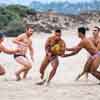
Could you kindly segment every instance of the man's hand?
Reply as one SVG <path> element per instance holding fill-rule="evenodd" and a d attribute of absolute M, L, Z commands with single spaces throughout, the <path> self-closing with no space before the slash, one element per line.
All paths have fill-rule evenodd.
<path fill-rule="evenodd" d="M 22 51 L 20 48 L 13 49 L 15 50 L 15 53 Z"/>
<path fill-rule="evenodd" d="M 48 57 L 51 57 L 52 55 L 51 51 L 50 53 L 49 51 L 47 54 Z"/>

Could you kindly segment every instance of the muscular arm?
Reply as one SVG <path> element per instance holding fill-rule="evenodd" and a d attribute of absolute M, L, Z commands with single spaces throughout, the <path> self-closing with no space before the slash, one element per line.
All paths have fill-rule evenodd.
<path fill-rule="evenodd" d="M 34 59 L 34 50 L 32 46 L 32 42 L 31 40 L 29 47 L 30 55 L 33 62 Z"/>
<path fill-rule="evenodd" d="M 46 53 L 49 53 L 50 51 L 50 43 L 49 45 L 50 39 L 49 39 L 46 41 L 45 48 Z"/>
<path fill-rule="evenodd" d="M 66 48 L 66 51 L 73 51 L 77 48 Z"/>
<path fill-rule="evenodd" d="M 100 52 L 100 39 L 97 43 L 97 48 Z"/>
<path fill-rule="evenodd" d="M 5 48 L 3 45 L 0 45 L 0 50 L 5 53 L 9 54 L 13 54 L 17 52 L 18 51 L 20 51 L 18 49 L 14 50 Z"/>
<path fill-rule="evenodd" d="M 63 40 L 62 43 L 64 51 L 66 50 L 66 44 Z"/>
<path fill-rule="evenodd" d="M 20 35 L 14 39 L 13 42 L 14 43 L 16 44 L 25 46 L 25 45 L 22 41 L 24 37 L 22 36 L 24 35 Z"/>
<path fill-rule="evenodd" d="M 80 42 L 76 47 L 69 49 L 71 52 L 72 50 L 72 52 L 68 54 L 64 54 L 63 57 L 72 56 L 77 54 L 82 48 L 82 44 Z"/>

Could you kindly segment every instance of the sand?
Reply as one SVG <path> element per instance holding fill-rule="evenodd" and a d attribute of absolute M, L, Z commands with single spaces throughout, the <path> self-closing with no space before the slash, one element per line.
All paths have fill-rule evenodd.
<path fill-rule="evenodd" d="M 89 80 L 86 80 L 85 76 L 84 76 L 79 80 L 81 81 L 74 81 L 76 77 L 82 70 L 84 66 L 84 64 L 86 60 L 89 55 L 85 50 L 83 50 L 78 54 L 72 57 L 66 58 L 60 58 L 59 57 L 60 61 L 59 67 L 55 76 L 50 85 L 50 86 L 47 87 L 46 85 L 41 86 L 37 86 L 36 83 L 36 82 L 40 81 L 40 77 L 39 70 L 40 65 L 43 58 L 44 52 L 44 43 L 49 35 L 43 35 L 45 34 L 37 35 L 35 34 L 33 37 L 33 45 L 35 52 L 34 58 L 35 58 L 33 65 L 33 67 L 29 73 L 27 80 L 23 80 L 18 82 L 14 81 L 15 79 L 14 72 L 20 68 L 20 66 L 14 61 L 13 56 L 13 55 L 0 54 L 0 59 L 1 63 L 7 71 L 5 76 L 0 77 L 0 100 L 100 100 L 100 86 L 96 83 L 99 83 L 99 81 L 95 79 L 92 75 L 89 75 Z M 63 33 L 63 38 L 66 42 L 68 47 L 71 47 L 76 45 L 79 41 L 79 40 L 75 34 L 69 35 L 66 31 L 66 35 L 64 34 Z M 12 38 L 7 38 L 5 42 L 8 48 L 14 47 L 15 45 L 11 43 Z M 46 78 L 51 68 L 50 65 L 46 71 Z"/>

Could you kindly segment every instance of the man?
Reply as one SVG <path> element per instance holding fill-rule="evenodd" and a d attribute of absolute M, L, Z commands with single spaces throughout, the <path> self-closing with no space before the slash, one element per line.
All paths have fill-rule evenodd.
<path fill-rule="evenodd" d="M 99 51 L 100 49 L 100 35 L 99 37 L 100 28 L 96 26 L 93 28 L 93 37 L 91 37 L 89 38 L 96 47 Z M 85 71 L 87 71 L 87 68 L 89 68 L 91 66 L 92 58 L 91 61 L 89 57 L 84 67 L 84 69 L 81 74 L 78 75 L 76 79 L 77 80 L 79 80 L 81 76 L 83 76 L 86 72 L 86 77 L 88 78 L 88 72 Z M 90 69 L 88 69 L 88 70 L 89 70 Z"/>
<path fill-rule="evenodd" d="M 86 51 L 88 51 L 91 56 L 89 59 L 91 63 L 90 62 L 91 66 L 86 67 L 86 72 L 90 72 L 93 76 L 100 80 L 100 72 L 98 71 L 97 70 L 98 66 L 99 68 L 100 60 L 100 53 L 97 48 L 96 48 L 91 40 L 85 37 L 86 31 L 87 30 L 83 27 L 79 27 L 78 30 L 78 35 L 80 39 L 81 37 L 81 41 L 80 42 L 76 47 L 72 48 L 68 48 L 65 50 L 71 51 L 72 51 L 72 52 L 68 54 L 64 54 L 63 57 L 73 56 L 74 55 L 78 53 L 82 48 L 86 49 Z"/>
<path fill-rule="evenodd" d="M 25 33 L 23 33 L 17 37 L 12 41 L 16 44 L 17 44 L 17 47 L 21 49 L 21 51 L 16 53 L 14 56 L 14 57 L 18 64 L 19 63 L 21 65 L 21 69 L 16 72 L 16 76 L 17 80 L 21 80 L 21 76 L 19 76 L 23 73 L 22 72 L 24 73 L 22 78 L 25 79 L 26 78 L 29 71 L 32 67 L 32 65 L 30 61 L 27 57 L 26 54 L 28 49 L 30 52 L 30 56 L 33 62 L 33 55 L 34 51 L 32 47 L 32 40 L 31 39 L 33 31 L 32 27 L 29 25 L 26 27 L 26 29 Z"/>
<path fill-rule="evenodd" d="M 44 74 L 46 69 L 49 63 L 50 64 L 51 62 L 52 69 L 49 75 L 49 77 L 47 81 L 47 85 L 48 85 L 54 76 L 57 70 L 59 63 L 59 61 L 58 56 L 63 55 L 65 50 L 65 42 L 62 40 L 61 35 L 61 30 L 57 30 L 53 33 L 55 34 L 47 39 L 49 40 L 47 40 L 45 46 L 45 50 L 46 54 L 40 68 L 40 71 L 42 82 L 36 83 L 39 85 L 43 85 L 46 81 L 44 78 Z M 62 51 L 60 55 L 58 54 L 54 54 L 52 51 L 52 47 L 57 44 L 62 45 L 61 50 L 62 48 Z"/>
<path fill-rule="evenodd" d="M 14 51 L 13 49 L 11 50 L 4 47 L 2 43 L 3 43 L 4 39 L 4 34 L 2 33 L 0 33 L 0 52 L 3 52 L 9 54 L 14 54 L 20 51 L 20 49 L 16 49 Z M 5 70 L 1 64 L 0 66 L 0 75 L 4 75 L 5 74 Z"/>

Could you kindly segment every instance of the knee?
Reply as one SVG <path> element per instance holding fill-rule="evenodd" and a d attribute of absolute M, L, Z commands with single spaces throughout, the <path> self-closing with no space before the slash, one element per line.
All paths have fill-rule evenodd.
<path fill-rule="evenodd" d="M 32 69 L 32 65 L 27 68 Z"/>
<path fill-rule="evenodd" d="M 43 64 L 40 68 L 40 73 L 43 74 L 44 73 L 44 69 L 45 69 Z"/>
<path fill-rule="evenodd" d="M 57 69 L 57 67 L 55 67 L 51 70 L 56 73 Z"/>
<path fill-rule="evenodd" d="M 52 66 L 53 69 L 52 70 L 56 71 L 58 67 L 59 64 L 57 63 L 53 63 Z"/>
<path fill-rule="evenodd" d="M 92 74 L 97 70 L 94 69 L 90 69 L 90 73 Z"/>
<path fill-rule="evenodd" d="M 32 65 L 30 63 L 28 67 L 30 70 L 32 67 Z"/>
<path fill-rule="evenodd" d="M 0 71 L 0 75 L 6 75 L 4 74 L 6 73 L 4 69 L 1 73 Z"/>
<path fill-rule="evenodd" d="M 42 64 L 40 68 L 40 73 L 44 73 L 45 68 L 46 70 L 47 64 Z"/>
<path fill-rule="evenodd" d="M 31 69 L 32 68 L 32 64 L 31 63 L 27 63 L 29 64 L 26 64 L 27 69 Z"/>

